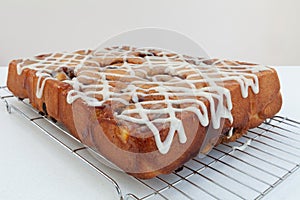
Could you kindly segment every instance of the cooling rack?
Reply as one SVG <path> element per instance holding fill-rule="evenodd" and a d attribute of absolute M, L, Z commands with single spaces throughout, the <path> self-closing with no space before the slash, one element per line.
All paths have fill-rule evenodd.
<path fill-rule="evenodd" d="M 139 199 L 146 200 L 171 199 L 263 199 L 269 192 L 273 190 L 289 176 L 299 169 L 300 163 L 300 123 L 282 116 L 276 116 L 266 121 L 258 127 L 253 129 L 249 130 L 247 134 L 235 142 L 227 144 L 221 144 L 216 147 L 204 158 L 195 158 L 186 163 L 183 167 L 168 175 L 162 175 L 149 180 L 143 180 L 134 178 L 122 172 L 117 171 L 110 168 L 100 162 L 96 158 L 101 156 L 92 149 L 84 145 L 70 134 L 62 125 L 33 109 L 27 100 L 22 100 L 15 97 L 9 92 L 5 85 L 0 88 L 0 96 L 6 106 L 7 112 L 14 114 L 20 114 L 36 126 L 44 133 L 63 147 L 79 159 L 96 171 L 114 188 L 116 193 L 120 199 Z M 100 159 L 105 161 L 105 157 Z"/>

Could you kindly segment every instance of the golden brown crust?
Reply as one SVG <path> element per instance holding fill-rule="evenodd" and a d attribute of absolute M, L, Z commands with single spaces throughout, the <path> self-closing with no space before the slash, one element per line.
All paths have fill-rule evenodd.
<path fill-rule="evenodd" d="M 178 137 L 175 136 L 173 141 L 172 146 L 167 154 L 162 154 L 157 150 L 154 138 L 151 134 L 144 132 L 149 137 L 139 137 L 138 134 L 130 133 L 126 126 L 122 126 L 113 118 L 112 109 L 110 109 L 109 104 L 101 107 L 92 107 L 87 105 L 83 100 L 79 99 L 72 104 L 67 103 L 67 95 L 73 86 L 58 80 L 48 80 L 45 86 L 42 98 L 37 98 L 36 94 L 38 79 L 36 75 L 36 71 L 31 69 L 24 69 L 21 75 L 17 75 L 17 65 L 21 60 L 15 60 L 10 63 L 7 84 L 8 88 L 12 91 L 15 96 L 22 98 L 29 98 L 32 106 L 61 122 L 66 126 L 75 137 L 79 139 L 85 144 L 97 150 L 105 157 L 126 172 L 136 177 L 145 179 L 154 177 L 160 174 L 166 174 L 171 172 L 182 165 L 187 161 L 198 154 L 205 137 L 206 132 L 206 128 L 201 126 L 195 114 L 187 113 L 182 113 L 181 117 L 186 133 L 188 139 L 186 143 L 180 143 Z M 272 69 L 256 73 L 259 80 L 259 86 L 260 92 L 255 95 L 250 88 L 248 98 L 243 98 L 239 84 L 233 81 L 226 82 L 224 86 L 230 90 L 233 105 L 232 114 L 234 119 L 232 124 L 226 119 L 221 131 L 223 135 L 218 142 L 227 142 L 234 141 L 245 133 L 250 128 L 256 127 L 267 118 L 271 117 L 277 113 L 281 107 L 282 101 L 279 82 L 276 71 Z M 161 128 L 160 132 L 161 138 L 166 137 L 169 128 Z M 226 134 L 232 126 L 234 129 L 234 135 L 228 139 Z M 139 63 L 141 60 L 129 60 L 134 63 Z M 207 106 L 209 102 L 205 102 Z"/>

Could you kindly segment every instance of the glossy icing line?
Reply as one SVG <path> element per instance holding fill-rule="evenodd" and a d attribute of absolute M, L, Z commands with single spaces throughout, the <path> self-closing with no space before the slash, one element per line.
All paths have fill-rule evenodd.
<path fill-rule="evenodd" d="M 232 124 L 233 118 L 231 113 L 232 103 L 230 91 L 222 84 L 227 81 L 235 81 L 239 83 L 242 96 L 246 99 L 250 87 L 256 95 L 259 91 L 258 77 L 252 73 L 270 69 L 263 66 L 243 64 L 218 60 L 208 64 L 209 59 L 192 58 L 168 51 L 160 50 L 128 48 L 108 48 L 95 51 L 91 54 L 86 55 L 62 53 L 60 57 L 52 54 L 42 59 L 33 58 L 28 65 L 25 60 L 17 65 L 18 75 L 26 68 L 37 70 L 36 76 L 39 77 L 36 92 L 37 97 L 41 99 L 46 81 L 54 78 L 51 74 L 55 71 L 59 71 L 64 65 L 73 69 L 76 77 L 63 81 L 70 84 L 74 87 L 67 95 L 67 101 L 70 105 L 79 98 L 83 100 L 90 106 L 101 106 L 107 102 L 115 102 L 120 103 L 129 108 L 119 112 L 114 111 L 114 117 L 118 120 L 144 125 L 152 132 L 158 149 L 163 154 L 168 152 L 176 132 L 181 143 L 185 143 L 187 140 L 183 122 L 180 118 L 181 114 L 188 112 L 194 113 L 202 126 L 211 126 L 216 129 L 220 128 L 222 119 L 228 119 Z M 161 140 L 158 124 L 165 124 L 169 124 L 169 131 L 164 141 Z M 160 98 L 145 101 L 141 100 L 153 95 L 161 96 Z M 209 106 L 205 106 L 205 101 L 209 101 Z M 151 115 L 157 116 L 152 120 Z M 165 105 L 158 108 L 157 105 Z M 230 133 L 229 138 L 232 134 L 232 128 Z"/>
<path fill-rule="evenodd" d="M 247 147 L 251 145 L 252 139 L 247 140 L 244 144 L 243 144 L 239 146 L 234 146 L 231 148 L 235 151 L 236 150 L 244 151 Z"/>
<path fill-rule="evenodd" d="M 36 74 L 36 75 L 38 78 L 37 86 L 36 90 L 36 94 L 37 98 L 41 99 L 40 98 L 42 97 L 44 88 L 47 80 L 52 79 L 53 79 L 49 74 L 40 72 L 39 70 Z M 42 83 L 40 83 L 41 81 L 42 79 Z"/>
<path fill-rule="evenodd" d="M 228 133 L 227 138 L 228 139 L 230 139 L 232 137 L 233 133 L 233 127 L 231 127 Z"/>

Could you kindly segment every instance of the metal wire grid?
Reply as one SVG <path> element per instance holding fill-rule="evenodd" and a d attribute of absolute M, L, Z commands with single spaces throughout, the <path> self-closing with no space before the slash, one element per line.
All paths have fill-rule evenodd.
<path fill-rule="evenodd" d="M 276 116 L 254 129 L 249 130 L 247 134 L 235 142 L 227 144 L 221 144 L 216 147 L 204 158 L 195 158 L 186 163 L 182 168 L 168 175 L 162 175 L 149 180 L 144 180 L 136 179 L 121 172 L 118 172 L 103 165 L 95 158 L 101 156 L 81 143 L 75 138 L 69 134 L 61 124 L 57 123 L 38 112 L 29 104 L 27 100 L 18 100 L 4 86 L 0 88 L 0 97 L 5 102 L 8 113 L 11 113 L 12 109 L 26 118 L 35 125 L 40 128 L 43 132 L 96 171 L 115 188 L 117 196 L 121 199 L 141 199 L 145 200 L 168 199 L 261 199 L 289 176 L 299 169 L 300 163 L 300 123 L 284 117 Z M 244 147 L 246 143 L 250 145 L 245 149 L 236 147 Z"/>

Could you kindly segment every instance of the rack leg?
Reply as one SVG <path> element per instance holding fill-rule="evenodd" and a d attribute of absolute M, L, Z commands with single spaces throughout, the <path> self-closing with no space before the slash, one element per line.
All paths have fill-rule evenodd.
<path fill-rule="evenodd" d="M 3 99 L 6 105 L 6 109 L 9 114 L 11 114 L 11 107 L 9 103 L 8 103 L 6 99 Z"/>
<path fill-rule="evenodd" d="M 11 106 L 6 99 L 7 98 L 12 97 L 14 97 L 10 95 L 8 96 L 2 96 L 1 99 L 5 102 L 6 106 L 6 109 L 9 114 L 11 114 Z"/>

